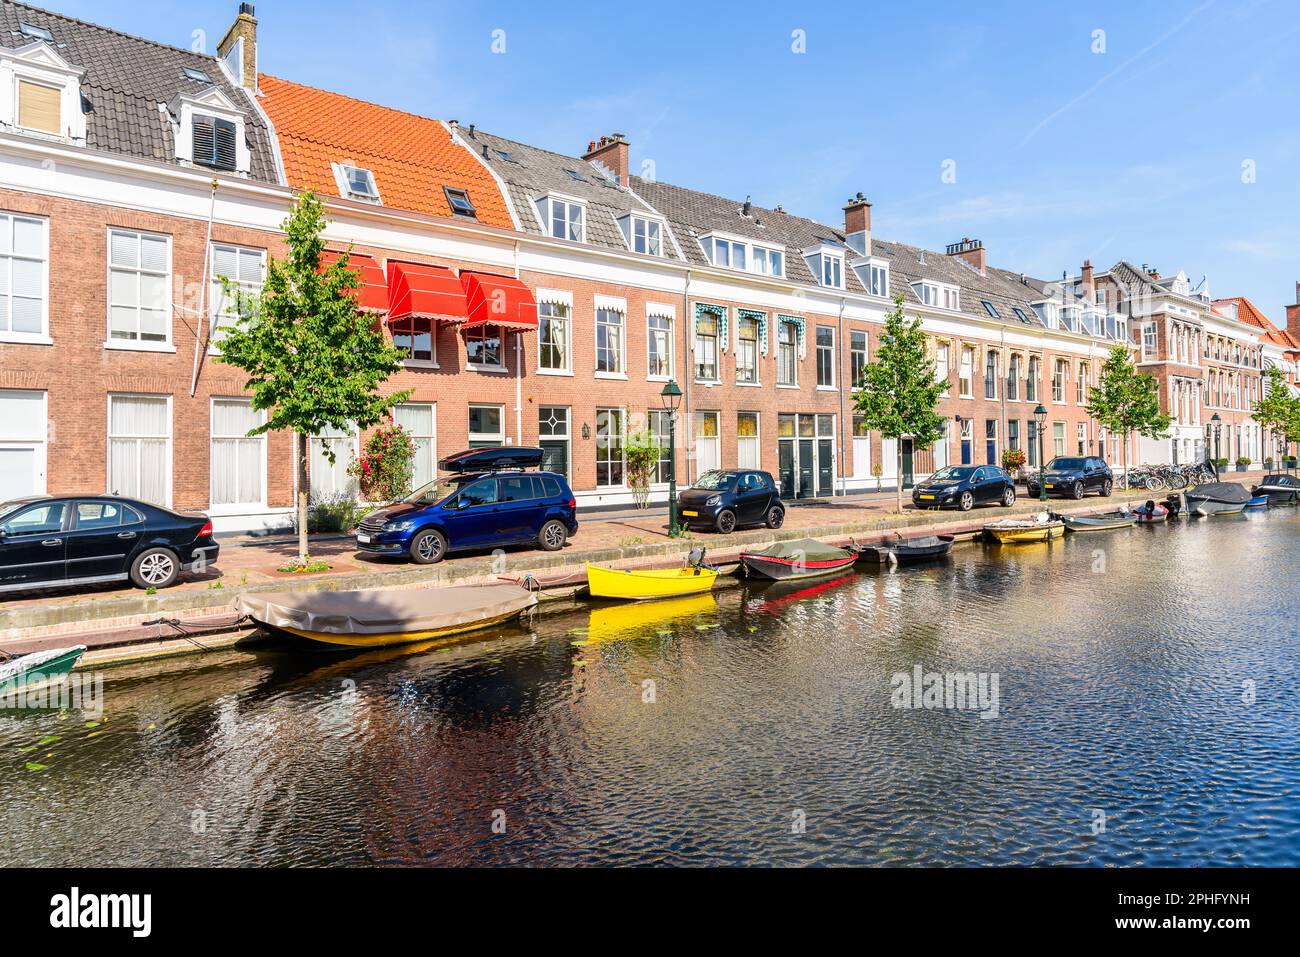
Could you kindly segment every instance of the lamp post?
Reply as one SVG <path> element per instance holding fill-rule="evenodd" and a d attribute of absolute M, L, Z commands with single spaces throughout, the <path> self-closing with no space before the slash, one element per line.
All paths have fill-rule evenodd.
<path fill-rule="evenodd" d="M 661 399 L 664 408 L 669 414 L 669 537 L 678 537 L 680 533 L 677 518 L 677 505 L 675 447 L 675 421 L 677 410 L 683 394 L 681 389 L 674 380 L 669 380 L 664 386 L 661 392 Z"/>
<path fill-rule="evenodd" d="M 1048 498 L 1046 490 L 1045 475 L 1044 441 L 1043 436 L 1048 413 L 1044 406 L 1040 403 L 1034 411 L 1036 425 L 1038 448 L 1038 456 L 1040 473 L 1038 482 L 1039 486 L 1039 502 L 1047 502 Z"/>
<path fill-rule="evenodd" d="M 1219 460 L 1221 457 L 1220 441 L 1222 425 L 1222 420 L 1217 412 L 1211 417 L 1211 422 L 1214 439 L 1215 455 L 1215 459 L 1214 464 L 1216 477 L 1218 476 Z"/>

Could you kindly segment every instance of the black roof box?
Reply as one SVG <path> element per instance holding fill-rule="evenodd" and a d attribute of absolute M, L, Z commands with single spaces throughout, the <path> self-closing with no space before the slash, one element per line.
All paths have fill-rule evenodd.
<path fill-rule="evenodd" d="M 439 461 L 438 465 L 441 470 L 454 473 L 481 472 L 508 469 L 523 469 L 540 467 L 543 457 L 543 450 L 535 447 L 509 446 L 468 449 L 449 456 Z"/>

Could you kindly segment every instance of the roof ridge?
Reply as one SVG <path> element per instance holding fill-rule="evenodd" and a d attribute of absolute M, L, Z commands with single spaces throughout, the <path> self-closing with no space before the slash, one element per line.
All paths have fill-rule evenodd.
<path fill-rule="evenodd" d="M 475 125 L 476 133 L 483 133 L 510 144 L 520 146 L 563 159 L 575 160 L 580 163 L 588 162 L 587 160 L 573 154 L 563 153 L 498 134 Z"/>
<path fill-rule="evenodd" d="M 101 24 L 60 13 L 30 4 L 16 2 L 16 0 L 0 0 L 13 7 L 27 9 L 71 24 L 94 29 L 129 40 L 184 54 L 215 63 L 219 62 L 219 57 L 172 44 L 132 34 Z"/>
<path fill-rule="evenodd" d="M 727 203 L 735 204 L 739 207 L 743 206 L 744 201 L 738 201 L 733 198 L 690 187 L 683 186 L 662 180 L 648 180 L 639 176 L 629 177 L 651 185 L 662 185 L 692 193 Z M 787 211 L 783 209 L 779 211 L 772 207 L 754 207 L 759 210 L 777 216 L 783 216 L 809 223 L 822 229 L 826 229 L 836 233 L 843 233 L 842 227 L 827 224 L 804 215 Z"/>
<path fill-rule="evenodd" d="M 442 119 L 412 112 L 407 110 L 378 103 L 347 94 L 291 80 L 272 74 L 264 72 L 259 72 L 259 77 L 318 93 L 340 98 L 352 102 L 441 126 L 445 123 Z"/>

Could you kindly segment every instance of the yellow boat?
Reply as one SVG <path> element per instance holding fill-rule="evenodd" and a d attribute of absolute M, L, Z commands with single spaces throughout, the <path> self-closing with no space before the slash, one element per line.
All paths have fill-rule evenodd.
<path fill-rule="evenodd" d="M 984 530 L 991 534 L 1001 543 L 1025 543 L 1046 542 L 1063 537 L 1065 532 L 1064 522 L 1059 519 L 1044 521 L 1008 519 L 986 525 Z"/>
<path fill-rule="evenodd" d="M 634 600 L 643 600 L 668 598 L 705 592 L 711 590 L 719 572 L 715 569 L 696 565 L 688 565 L 682 568 L 655 570 L 617 570 L 604 568 L 587 563 L 586 568 L 590 592 L 593 597 Z"/>

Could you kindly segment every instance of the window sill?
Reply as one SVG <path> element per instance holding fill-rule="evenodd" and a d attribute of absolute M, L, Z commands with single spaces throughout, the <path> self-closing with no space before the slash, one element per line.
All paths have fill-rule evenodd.
<path fill-rule="evenodd" d="M 667 383 L 673 379 L 672 375 L 647 375 L 647 381 Z"/>
<path fill-rule="evenodd" d="M 816 387 L 816 391 L 823 392 L 837 392 L 840 390 L 834 386 L 828 386 L 820 385 Z"/>
<path fill-rule="evenodd" d="M 762 388 L 762 383 L 757 381 L 751 382 L 738 381 L 734 384 L 739 387 L 758 388 Z"/>
<path fill-rule="evenodd" d="M 625 373 L 606 372 L 596 371 L 593 376 L 598 379 L 624 381 L 628 381 L 629 376 Z"/>
<path fill-rule="evenodd" d="M 106 340 L 103 344 L 103 348 L 107 350 L 139 352 L 168 353 L 177 353 L 176 347 L 170 343 L 153 343 Z"/>
<path fill-rule="evenodd" d="M 507 374 L 509 370 L 503 366 L 497 365 L 483 365 L 467 363 L 465 368 L 469 371 L 491 374 Z"/>
<path fill-rule="evenodd" d="M 0 334 L 0 343 L 11 344 L 27 344 L 51 346 L 54 344 L 52 338 L 43 335 L 35 334 L 11 333 Z"/>
<path fill-rule="evenodd" d="M 560 370 L 539 368 L 535 370 L 537 375 L 547 376 L 568 377 L 574 377 L 573 370 Z"/>
<path fill-rule="evenodd" d="M 402 361 L 403 368 L 416 369 L 428 369 L 437 370 L 441 368 L 436 360 L 427 360 L 407 359 Z"/>
<path fill-rule="evenodd" d="M 794 390 L 799 390 L 799 384 L 782 384 L 778 383 L 776 386 L 777 389 Z"/>
<path fill-rule="evenodd" d="M 721 380 L 709 380 L 697 378 L 693 380 L 694 384 L 708 388 L 712 388 L 721 385 Z"/>

